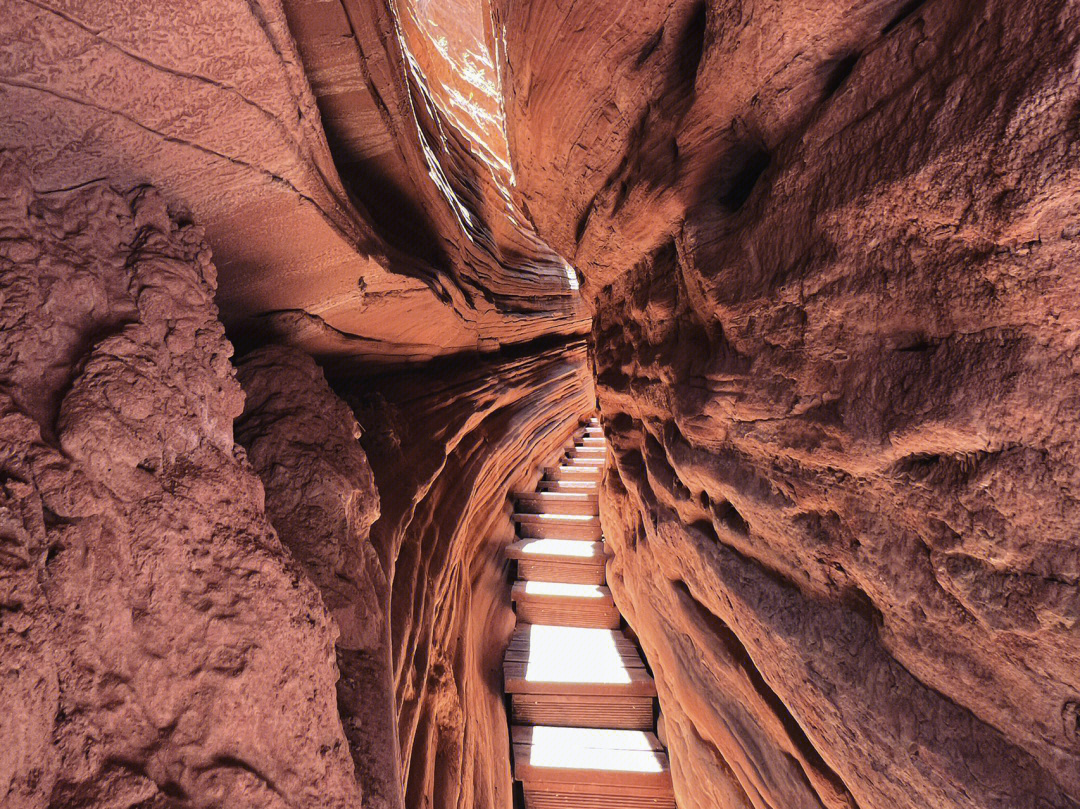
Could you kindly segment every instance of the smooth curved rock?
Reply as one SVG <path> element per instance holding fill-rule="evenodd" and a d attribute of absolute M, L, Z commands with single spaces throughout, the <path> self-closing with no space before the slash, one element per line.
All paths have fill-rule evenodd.
<path fill-rule="evenodd" d="M 196 2 L 177 9 L 109 0 L 17 0 L 0 18 L 0 147 L 17 149 L 34 182 L 0 169 L 0 773 L 0 795 L 13 806 L 354 805 L 366 798 L 442 807 L 507 806 L 511 798 L 498 662 L 512 623 L 501 547 L 513 535 L 506 502 L 594 405 L 592 370 L 612 452 L 602 507 L 613 591 L 654 667 L 680 806 L 1066 809 L 1080 805 L 1078 342 L 1080 15 L 1076 0 L 749 0 L 589 0 Z M 192 219 L 205 226 L 223 272 L 219 302 L 230 331 L 250 349 L 274 338 L 315 354 L 366 430 L 357 449 L 353 421 L 309 361 L 275 349 L 252 356 L 246 441 L 271 493 L 266 516 L 259 482 L 233 444 L 231 423 L 243 406 L 213 302 L 214 268 Z M 393 695 L 378 741 L 351 723 L 380 689 Z M 592 354 L 565 339 L 586 329 L 585 304 L 594 313 Z M 392 743 L 402 772 L 369 776 Z"/>
<path fill-rule="evenodd" d="M 40 193 L 105 179 L 120 189 L 147 182 L 159 188 L 178 217 L 203 224 L 221 273 L 218 303 L 231 336 L 247 350 L 270 340 L 293 343 L 323 359 L 363 357 L 369 363 L 397 365 L 465 351 L 490 351 L 551 333 L 582 334 L 588 330 L 587 315 L 562 263 L 524 221 L 509 222 L 502 197 L 489 190 L 472 200 L 474 158 L 462 134 L 424 116 L 412 96 L 424 82 L 393 33 L 395 22 L 372 4 L 317 3 L 227 0 L 174 6 L 105 0 L 14 0 L 0 21 L 0 105 L 0 148 L 18 149 Z M 321 81 L 318 71 L 328 55 L 336 61 L 329 81 Z M 348 97 L 345 125 L 334 114 L 342 92 Z M 381 171 L 354 168 L 375 155 Z M 325 118 L 333 135 L 331 148 L 322 126 Z"/>
<path fill-rule="evenodd" d="M 393 571 L 390 622 L 401 756 L 406 787 L 406 805 L 461 809 L 508 806 L 512 800 L 508 729 L 502 691 L 501 660 L 514 626 L 505 547 L 515 536 L 508 493 L 532 488 L 544 465 L 564 445 L 582 417 L 596 406 L 582 342 L 517 357 L 483 361 L 473 359 L 362 379 L 336 378 L 364 427 L 363 444 L 380 489 L 381 516 L 372 528 L 372 543 Z"/>

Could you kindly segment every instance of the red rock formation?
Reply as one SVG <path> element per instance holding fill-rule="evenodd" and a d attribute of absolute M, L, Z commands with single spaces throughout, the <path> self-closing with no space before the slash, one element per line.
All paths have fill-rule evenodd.
<path fill-rule="evenodd" d="M 508 743 L 498 671 L 512 623 L 502 545 L 512 534 L 507 493 L 527 484 L 594 402 L 582 343 L 487 362 L 467 361 L 390 376 L 339 380 L 373 427 L 366 436 L 376 476 L 357 442 L 358 424 L 309 358 L 286 348 L 266 348 L 244 358 L 240 373 L 249 399 L 237 427 L 267 496 L 232 437 L 244 401 L 212 300 L 215 273 L 200 229 L 175 225 L 158 193 L 144 188 L 122 196 L 99 184 L 75 191 L 36 195 L 6 161 L 0 236 L 3 251 L 0 452 L 4 472 L 0 606 L 1 728 L 13 742 L 0 755 L 0 796 L 12 807 L 137 805 L 360 806 L 400 806 L 404 780 L 410 805 L 506 806 L 510 795 Z"/>
<path fill-rule="evenodd" d="M 579 268 L 594 307 L 598 392 L 615 458 L 602 503 L 617 599 L 656 667 L 681 806 L 1066 807 L 1080 803 L 1077 553 L 1077 370 L 1072 359 L 1080 317 L 1076 267 L 1080 91 L 1075 80 L 1080 12 L 1075 3 L 992 2 L 527 4 L 499 2 L 512 73 L 509 127 L 520 187 L 543 234 Z"/>
<path fill-rule="evenodd" d="M 829 0 L 449 1 L 269 0 L 162 4 L 18 0 L 0 16 L 0 147 L 17 149 L 34 187 L 3 164 L 0 245 L 0 739 L 0 797 L 12 806 L 353 805 L 396 802 L 399 779 L 407 806 L 506 807 L 510 780 L 497 661 L 512 624 L 500 549 L 512 533 L 505 501 L 593 404 L 582 346 L 557 342 L 586 328 L 571 260 L 594 314 L 594 368 L 613 457 L 601 513 L 614 556 L 608 579 L 655 669 L 680 807 L 1076 807 L 1080 802 L 1077 388 L 1080 9 L 1074 0 Z M 212 301 L 215 271 L 199 229 L 223 270 L 219 302 L 230 333 L 252 347 L 272 336 L 317 356 L 366 429 L 357 448 L 353 421 L 309 361 L 273 350 L 251 356 L 244 437 L 270 498 L 232 443 L 242 400 Z M 391 691 L 400 776 L 384 768 L 392 720 L 373 720 L 374 704 Z"/>
<path fill-rule="evenodd" d="M 237 423 L 237 436 L 265 487 L 267 515 L 281 539 L 317 587 L 338 628 L 338 708 L 363 791 L 364 806 L 376 809 L 402 806 L 391 679 L 387 613 L 389 590 L 387 573 L 369 540 L 370 526 L 379 516 L 379 499 L 371 469 L 358 442 L 361 430 L 348 406 L 333 393 L 312 358 L 296 350 L 271 345 L 245 356 L 238 366 L 238 377 L 246 394 L 245 411 Z"/>
<path fill-rule="evenodd" d="M 53 3 L 16 0 L 0 20 L 0 106 L 0 148 L 19 148 L 39 190 L 67 188 L 105 177 L 120 189 L 148 181 L 160 189 L 173 209 L 204 225 L 221 274 L 219 302 L 227 327 L 247 345 L 272 337 L 301 346 L 321 358 L 346 357 L 382 364 L 409 362 L 467 350 L 486 350 L 552 333 L 583 333 L 589 328 L 577 293 L 569 289 L 564 267 L 524 224 L 505 224 L 505 202 L 485 190 L 478 201 L 469 197 L 474 169 L 462 136 L 426 117 L 413 94 L 421 80 L 407 65 L 390 18 L 370 4 L 288 3 L 288 17 L 317 90 L 313 96 L 281 5 L 273 0 L 215 0 L 164 7 L 116 0 Z M 333 135 L 333 155 L 321 126 L 320 104 Z M 318 72 L 329 57 L 336 80 Z"/>
<path fill-rule="evenodd" d="M 158 186 L 173 218 L 203 224 L 222 276 L 218 302 L 232 335 L 249 348 L 272 336 L 369 375 L 373 368 L 587 330 L 573 273 L 535 234 L 513 186 L 505 138 L 490 151 L 476 150 L 468 129 L 486 123 L 501 104 L 501 85 L 486 37 L 482 4 L 471 6 L 460 49 L 444 64 L 430 20 L 413 8 L 407 21 L 369 4 L 189 4 L 180 12 L 110 3 L 19 3 L 0 19 L 1 146 L 16 148 L 44 197 L 104 177 L 117 189 L 148 181 Z M 302 599 L 282 608 L 300 614 L 312 600 L 322 610 L 315 630 L 326 646 L 305 677 L 319 680 L 323 730 L 297 755 L 297 778 L 325 784 L 325 803 L 358 794 L 347 766 L 351 752 L 367 805 L 396 805 L 401 778 L 386 753 L 394 719 L 401 713 L 401 755 L 413 806 L 435 793 L 439 806 L 503 805 L 510 794 L 504 714 L 497 690 L 500 632 L 487 632 L 490 619 L 510 624 L 500 543 L 513 532 L 504 511 L 506 494 L 561 442 L 577 417 L 594 406 L 582 345 L 560 349 L 550 342 L 535 355 L 424 370 L 409 380 L 378 379 L 377 429 L 365 440 L 398 448 L 375 463 L 386 516 L 366 543 L 375 500 L 350 421 L 309 362 L 275 351 L 251 354 L 243 373 L 251 400 L 239 429 L 268 491 L 266 514 L 285 540 L 275 551 L 296 577 L 306 576 Z M 110 306 L 70 334 L 71 346 L 22 339 L 8 366 L 11 389 L 43 425 L 67 388 L 67 369 L 82 355 L 101 318 L 122 324 L 125 310 Z M 302 773 L 306 755 L 316 761 L 325 748 L 338 758 L 334 779 Z M 457 102 L 478 79 L 486 95 L 480 108 Z M 263 691 L 262 710 L 282 721 L 294 716 Z M 227 424 L 240 411 L 239 393 L 230 379 Z M 201 482 L 228 498 L 231 487 L 218 476 Z M 417 554 L 432 554 L 430 574 L 418 579 Z M 414 596 L 428 605 L 415 616 L 400 611 Z M 478 73 L 468 79 L 456 72 L 467 54 Z M 72 245 L 95 262 L 96 250 L 71 236 Z M 306 653 L 283 639 L 282 660 Z M 86 772 L 78 783 L 97 790 L 103 779 Z M 385 656 L 393 650 L 393 684 L 385 682 Z M 250 516 L 272 537 L 260 505 Z M 336 713 L 328 690 L 340 673 Z M 25 776 L 25 762 L 11 765 L 12 778 Z M 59 304 L 80 312 L 74 293 Z M 357 398 L 369 381 L 347 384 Z M 337 670 L 329 655 L 337 629 Z M 44 648 L 67 642 L 47 636 Z"/>
<path fill-rule="evenodd" d="M 37 195 L 6 159 L 0 166 L 0 482 L 0 792 L 5 807 L 80 806 L 357 806 L 360 797 L 335 705 L 334 626 L 315 588 L 283 548 L 263 513 L 262 487 L 233 445 L 232 422 L 244 403 L 212 299 L 216 275 L 200 229 L 175 225 L 158 194 L 144 188 L 122 197 L 100 184 L 69 192 Z"/>
<path fill-rule="evenodd" d="M 393 570 L 390 620 L 401 751 L 406 787 L 406 805 L 464 808 L 511 805 L 509 747 L 501 678 L 501 657 L 514 626 L 504 545 L 514 536 L 508 493 L 535 484 L 543 464 L 564 444 L 581 416 L 595 407 L 584 342 L 514 358 L 481 362 L 470 360 L 359 380 L 337 379 L 338 387 L 356 391 L 350 398 L 365 430 L 362 440 L 380 489 L 382 515 L 372 528 L 372 543 Z"/>

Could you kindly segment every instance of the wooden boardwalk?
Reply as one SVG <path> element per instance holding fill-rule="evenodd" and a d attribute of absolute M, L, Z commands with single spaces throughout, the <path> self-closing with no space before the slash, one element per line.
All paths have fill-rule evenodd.
<path fill-rule="evenodd" d="M 511 699 L 511 731 L 515 779 L 522 782 L 526 809 L 667 809 L 675 808 L 667 754 L 654 732 L 656 689 L 637 646 L 620 628 L 622 621 L 605 580 L 605 554 L 598 514 L 598 490 L 606 453 L 602 432 L 595 418 L 581 427 L 563 459 L 547 469 L 535 492 L 517 494 L 515 520 L 521 538 L 508 547 L 508 556 L 517 562 L 518 580 L 511 591 L 519 622 L 504 658 L 504 686 Z"/>

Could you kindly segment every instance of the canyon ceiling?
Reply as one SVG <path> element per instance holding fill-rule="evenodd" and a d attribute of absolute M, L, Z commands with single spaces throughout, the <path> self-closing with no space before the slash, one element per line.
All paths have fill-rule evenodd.
<path fill-rule="evenodd" d="M 580 419 L 598 406 L 611 451 L 600 500 L 613 594 L 653 667 L 680 809 L 1069 808 L 1080 799 L 1080 0 L 190 0 L 10 0 L 0 16 L 0 746 L 2 807 L 511 807 L 513 798 L 499 662 L 514 625 L 503 546 L 514 536 L 507 494 L 530 487 Z"/>

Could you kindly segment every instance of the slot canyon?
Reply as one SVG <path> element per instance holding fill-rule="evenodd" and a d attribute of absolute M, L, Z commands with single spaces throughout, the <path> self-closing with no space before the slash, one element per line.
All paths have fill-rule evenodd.
<path fill-rule="evenodd" d="M 503 664 L 516 632 L 515 495 L 533 490 L 570 441 L 597 462 L 603 581 L 655 684 L 655 726 L 678 809 L 1080 809 L 1080 0 L 74 0 L 4 0 L 0 21 L 0 801 L 1 809 L 543 809 L 523 796 Z M 621 807 L 565 797 L 542 807 Z"/>

